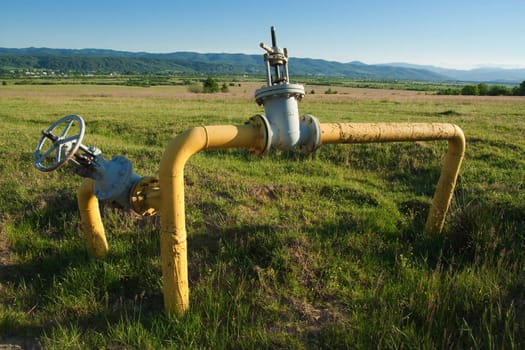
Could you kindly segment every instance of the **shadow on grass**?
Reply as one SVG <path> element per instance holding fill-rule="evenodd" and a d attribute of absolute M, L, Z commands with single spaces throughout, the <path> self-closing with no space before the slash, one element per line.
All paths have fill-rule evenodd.
<path fill-rule="evenodd" d="M 0 297 L 0 302 L 7 307 L 14 316 L 5 315 L 1 317 L 0 328 L 3 337 L 26 335 L 38 337 L 51 337 L 61 331 L 73 333 L 77 330 L 81 332 L 110 334 L 115 328 L 133 326 L 154 333 L 161 322 L 165 327 L 180 331 L 201 316 L 191 313 L 188 320 L 172 320 L 164 316 L 162 292 L 157 222 L 145 223 L 137 222 L 131 227 L 127 226 L 108 234 L 110 253 L 104 262 L 90 258 L 86 252 L 79 230 L 78 215 L 75 202 L 60 194 L 56 194 L 28 206 L 26 214 L 13 224 L 13 244 L 12 249 L 17 258 L 8 265 L 0 265 L 0 279 L 9 293 Z M 190 251 L 190 283 L 205 279 L 198 261 L 213 267 L 217 260 L 217 254 L 221 254 L 220 241 L 232 236 L 240 237 L 249 232 L 269 231 L 270 227 L 255 226 L 240 228 L 225 232 L 214 229 L 189 239 Z M 265 259 L 265 254 L 271 254 L 271 248 L 261 255 L 259 250 L 252 246 L 252 252 L 244 255 L 258 263 Z M 119 221 L 106 212 L 106 228 L 117 228 Z M 206 305 L 195 310 L 202 313 L 204 325 L 213 321 L 206 321 Z M 199 326 L 200 332 L 205 332 L 206 326 Z M 105 340 L 104 345 L 111 344 L 111 340 Z M 162 335 L 166 336 L 165 330 L 161 330 Z M 137 340 L 132 338 L 131 345 Z"/>
<path fill-rule="evenodd" d="M 34 203 L 32 211 L 18 224 L 19 234 L 29 235 L 14 247 L 22 262 L 0 267 L 0 279 L 24 292 L 19 296 L 8 297 L 1 302 L 21 312 L 34 315 L 34 322 L 4 322 L 0 326 L 6 336 L 23 334 L 50 337 L 62 327 L 76 328 L 81 334 L 110 334 L 118 329 L 128 327 L 130 339 L 114 341 L 106 337 L 99 346 L 140 344 L 141 336 L 130 333 L 144 331 L 160 345 L 195 335 L 206 337 L 196 342 L 204 346 L 217 342 L 219 336 L 225 337 L 244 321 L 250 327 L 262 323 L 266 328 L 277 327 L 286 332 L 284 324 L 298 322 L 318 311 L 321 318 L 310 321 L 309 327 L 298 336 L 296 331 L 289 332 L 292 337 L 321 342 L 338 328 L 339 317 L 324 323 L 322 316 L 326 310 L 311 303 L 325 303 L 333 297 L 337 304 L 344 292 L 330 291 L 330 283 L 341 274 L 336 269 L 342 258 L 348 257 L 355 261 L 366 260 L 372 273 L 388 270 L 394 271 L 400 254 L 427 257 L 425 269 L 434 270 L 440 259 L 457 260 L 469 243 L 461 243 L 450 251 L 445 250 L 452 238 L 443 236 L 435 239 L 422 234 L 428 203 L 412 199 L 398 205 L 401 212 L 413 222 L 393 233 L 366 230 L 367 226 L 352 218 L 342 216 L 335 220 L 320 221 L 313 225 L 292 229 L 271 224 L 244 223 L 238 224 L 228 220 L 220 226 L 206 223 L 188 237 L 190 286 L 196 288 L 191 312 L 183 319 L 173 319 L 164 315 L 160 280 L 158 227 L 139 222 L 113 233 L 110 238 L 111 253 L 105 262 L 88 258 L 78 232 L 76 205 L 59 195 L 47 200 L 45 206 Z M 486 207 L 457 212 L 450 225 L 449 234 L 455 230 L 472 236 L 483 223 Z M 513 207 L 499 213 L 510 218 L 506 225 L 518 224 L 523 212 L 521 207 Z M 351 317 L 345 303 L 330 310 L 330 314 L 346 319 Z M 290 288 L 290 296 L 272 291 L 270 282 Z M 267 309 L 263 301 L 271 302 L 271 298 L 282 298 L 276 303 L 278 310 Z M 227 330 L 217 331 L 215 340 L 210 340 L 210 330 L 220 324 Z M 505 248 L 510 249 L 517 236 L 505 238 Z M 243 308 L 248 311 L 242 316 L 230 317 L 234 311 Z M 476 258 L 464 256 L 463 266 L 470 266 Z M 524 256 L 515 248 L 508 257 L 514 259 Z M 491 253 L 499 252 L 502 245 L 488 246 Z M 495 235 L 489 235 L 481 241 L 488 245 Z M 486 252 L 488 247 L 480 246 L 473 251 Z M 43 241 L 38 239 L 38 232 L 45 232 Z M 94 336 L 88 343 L 95 346 L 97 341 Z M 117 220 L 111 224 L 115 229 L 120 224 Z M 512 233 L 517 234 L 518 228 L 514 226 Z M 516 283 L 516 294 L 519 288 L 522 284 Z M 339 344 L 348 344 L 348 339 Z"/>

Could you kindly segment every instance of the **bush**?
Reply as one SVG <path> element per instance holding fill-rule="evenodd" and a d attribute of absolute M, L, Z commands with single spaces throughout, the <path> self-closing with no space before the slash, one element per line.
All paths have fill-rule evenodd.
<path fill-rule="evenodd" d="M 195 83 L 192 84 L 188 86 L 188 91 L 194 93 L 199 93 L 203 92 L 203 88 L 202 88 L 201 84 Z"/>
<path fill-rule="evenodd" d="M 216 80 L 210 77 L 208 77 L 203 83 L 203 92 L 208 93 L 214 93 L 219 92 L 219 86 Z"/>
<path fill-rule="evenodd" d="M 223 85 L 221 87 L 220 91 L 224 93 L 230 92 L 229 91 L 229 89 L 227 85 L 225 84 L 227 83 L 223 83 Z"/>
<path fill-rule="evenodd" d="M 460 95 L 461 90 L 456 88 L 448 88 L 438 91 L 438 95 Z"/>

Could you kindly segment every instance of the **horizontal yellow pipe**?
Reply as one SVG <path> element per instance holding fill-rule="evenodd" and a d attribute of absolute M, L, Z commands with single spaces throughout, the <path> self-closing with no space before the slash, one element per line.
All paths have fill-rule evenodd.
<path fill-rule="evenodd" d="M 265 130 L 254 123 L 242 125 L 209 126 L 192 128 L 174 138 L 168 146 L 161 159 L 159 173 L 159 186 L 161 190 L 160 213 L 161 221 L 160 246 L 165 308 L 168 313 L 182 314 L 189 306 L 189 294 L 187 270 L 187 250 L 185 216 L 184 183 L 184 167 L 188 159 L 194 154 L 202 150 L 211 149 L 240 148 L 248 148 L 258 150 L 264 149 L 266 134 Z"/>
<path fill-rule="evenodd" d="M 94 194 L 94 180 L 87 178 L 85 178 L 77 192 L 77 201 L 81 218 L 81 225 L 86 246 L 89 254 L 98 258 L 104 258 L 108 252 L 108 246 L 104 229 L 101 218 L 98 200 Z"/>
<path fill-rule="evenodd" d="M 441 140 L 454 138 L 458 137 L 464 139 L 463 133 L 459 127 L 453 124 L 445 123 L 321 123 L 321 144 L 342 143 L 363 143 L 384 142 L 407 141 Z"/>
<path fill-rule="evenodd" d="M 457 125 L 445 123 L 322 123 L 321 128 L 321 144 L 350 143 L 390 142 L 399 141 L 421 141 L 448 140 L 448 149 L 425 226 L 425 232 L 432 234 L 441 233 L 448 209 L 450 205 L 465 150 L 465 139 L 463 131 Z"/>

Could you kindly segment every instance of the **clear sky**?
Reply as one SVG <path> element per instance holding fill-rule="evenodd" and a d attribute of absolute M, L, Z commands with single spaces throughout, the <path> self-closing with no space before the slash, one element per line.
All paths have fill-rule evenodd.
<path fill-rule="evenodd" d="M 258 45 L 261 40 L 271 45 L 270 26 L 276 26 L 278 46 L 289 48 L 290 56 L 316 58 L 345 62 L 357 60 L 368 64 L 398 62 L 428 64 L 454 68 L 471 68 L 488 65 L 511 67 L 525 67 L 525 0 L 288 0 L 270 1 L 234 0 L 230 1 L 194 0 L 1 0 L 0 5 L 0 47 L 100 48 L 131 51 L 142 51 L 160 53 L 183 51 L 263 54 Z"/>

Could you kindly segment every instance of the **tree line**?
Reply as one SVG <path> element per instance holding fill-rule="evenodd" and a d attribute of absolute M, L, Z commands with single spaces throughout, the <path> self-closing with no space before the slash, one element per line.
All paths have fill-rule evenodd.
<path fill-rule="evenodd" d="M 437 93 L 440 95 L 458 95 L 481 96 L 525 96 L 525 81 L 522 81 L 518 86 L 512 87 L 501 85 L 489 85 L 485 83 L 481 83 L 473 85 L 464 85 L 463 87 L 442 89 Z"/>

